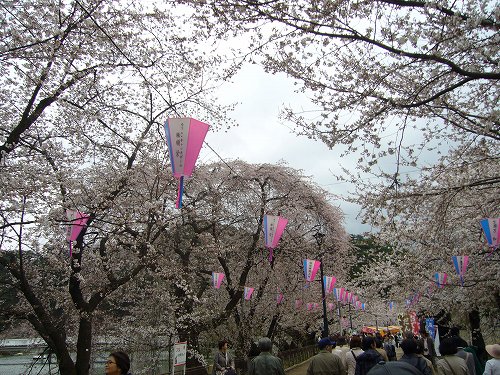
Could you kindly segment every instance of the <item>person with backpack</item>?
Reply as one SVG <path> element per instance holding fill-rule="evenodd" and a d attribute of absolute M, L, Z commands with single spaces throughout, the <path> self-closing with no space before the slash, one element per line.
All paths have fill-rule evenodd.
<path fill-rule="evenodd" d="M 345 356 L 347 367 L 347 371 L 348 375 L 355 375 L 356 361 L 357 357 L 363 353 L 363 351 L 361 348 L 362 341 L 360 336 L 355 335 L 351 337 L 349 345 L 350 346 L 350 350 L 346 352 Z"/>

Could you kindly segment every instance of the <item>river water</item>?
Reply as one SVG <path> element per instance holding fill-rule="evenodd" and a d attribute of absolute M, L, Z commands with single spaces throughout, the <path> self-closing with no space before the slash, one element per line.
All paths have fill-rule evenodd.
<path fill-rule="evenodd" d="M 38 359 L 32 354 L 20 354 L 18 355 L 0 355 L 0 375 L 51 375 L 58 374 L 58 368 L 56 360 L 54 356 L 50 365 L 46 359 Z M 131 358 L 132 366 L 132 373 L 142 368 L 140 372 L 144 372 L 144 366 L 148 366 L 149 370 L 144 373 L 159 374 L 166 374 L 170 373 L 168 359 L 167 355 L 163 355 L 153 370 L 151 367 L 151 361 L 147 361 L 144 357 L 138 356 L 135 358 Z M 92 375 L 101 375 L 105 373 L 105 365 L 107 358 L 107 353 L 101 355 L 93 362 L 90 373 Z"/>
<path fill-rule="evenodd" d="M 26 375 L 31 374 L 35 375 L 39 374 L 40 375 L 57 374 L 58 372 L 57 364 L 48 364 L 46 359 L 41 359 L 35 360 L 32 355 L 17 355 L 13 356 L 0 356 L 0 375 Z M 104 374 L 103 370 L 99 373 Z M 102 368 L 104 369 L 104 363 Z"/>

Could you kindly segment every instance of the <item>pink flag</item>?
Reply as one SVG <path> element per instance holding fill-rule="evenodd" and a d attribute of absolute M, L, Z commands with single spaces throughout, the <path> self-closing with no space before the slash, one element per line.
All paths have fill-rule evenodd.
<path fill-rule="evenodd" d="M 212 272 L 212 285 L 217 289 L 219 289 L 222 283 L 225 276 L 225 274 L 223 273 Z"/>
<path fill-rule="evenodd" d="M 336 277 L 324 276 L 323 279 L 325 290 L 325 294 L 331 293 L 333 291 L 336 280 Z"/>
<path fill-rule="evenodd" d="M 300 308 L 302 305 L 302 301 L 300 299 L 296 299 L 295 302 L 295 307 L 296 309 L 300 309 Z"/>
<path fill-rule="evenodd" d="M 463 280 L 466 271 L 469 259 L 469 256 L 452 256 L 452 260 L 456 271 L 461 281 L 462 287 L 464 284 L 464 278 Z"/>
<path fill-rule="evenodd" d="M 244 299 L 246 300 L 250 300 L 252 296 L 252 294 L 254 290 L 254 288 L 244 286 Z"/>
<path fill-rule="evenodd" d="M 346 291 L 345 288 L 340 288 L 339 294 L 340 300 L 340 301 L 344 302 L 345 300 Z"/>
<path fill-rule="evenodd" d="M 303 262 L 305 278 L 309 282 L 313 281 L 317 272 L 320 267 L 321 262 L 316 260 L 305 259 Z"/>
<path fill-rule="evenodd" d="M 284 297 L 282 293 L 278 293 L 277 296 L 277 305 L 281 304 L 283 300 Z"/>
<path fill-rule="evenodd" d="M 444 288 L 445 284 L 446 286 L 447 274 L 443 272 L 436 272 L 435 275 L 436 284 L 438 288 Z"/>
<path fill-rule="evenodd" d="M 480 221 L 481 226 L 489 247 L 492 249 L 491 252 L 498 248 L 500 243 L 500 218 L 488 218 Z"/>
<path fill-rule="evenodd" d="M 279 216 L 265 215 L 264 218 L 264 227 L 265 245 L 270 251 L 269 260 L 271 263 L 273 256 L 273 249 L 277 246 L 287 224 L 288 220 Z"/>
<path fill-rule="evenodd" d="M 345 297 L 345 302 L 350 303 L 351 301 L 351 297 L 352 293 L 347 291 L 346 290 Z"/>
<path fill-rule="evenodd" d="M 176 204 L 176 208 L 182 208 L 182 200 L 184 181 L 184 176 L 191 176 L 197 159 L 206 135 L 208 131 L 209 125 L 201 122 L 192 118 L 168 118 L 165 124 L 166 139 L 169 152 L 173 175 L 179 179 L 179 185 Z"/>
<path fill-rule="evenodd" d="M 66 210 L 67 219 L 70 224 L 67 229 L 67 240 L 69 241 L 70 257 L 72 256 L 72 241 L 76 241 L 83 228 L 87 225 L 86 224 L 90 217 L 90 215 L 74 210 Z"/>

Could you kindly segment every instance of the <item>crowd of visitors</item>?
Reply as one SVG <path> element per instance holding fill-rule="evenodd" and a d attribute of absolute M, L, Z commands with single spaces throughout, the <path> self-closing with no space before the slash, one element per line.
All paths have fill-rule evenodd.
<path fill-rule="evenodd" d="M 398 338 L 388 333 L 383 338 L 380 334 L 372 335 L 352 335 L 348 337 L 339 335 L 320 339 L 317 343 L 319 351 L 309 362 L 305 375 L 441 375 L 500 375 L 500 344 L 486 345 L 486 350 L 490 358 L 486 363 L 477 356 L 476 348 L 469 345 L 464 339 L 460 337 L 458 329 L 451 329 L 448 335 L 440 341 L 438 356 L 436 352 L 434 340 L 424 328 L 417 335 L 406 333 Z M 253 375 L 267 375 L 284 374 L 283 366 L 280 359 L 270 354 L 271 340 L 263 337 L 259 342 L 259 350 L 262 352 L 250 361 L 248 374 Z M 214 363 L 219 360 L 221 355 L 217 354 Z M 399 359 L 396 353 L 398 346 L 400 351 Z M 221 367 L 227 366 L 228 362 L 224 362 Z M 231 375 L 229 371 L 221 374 Z"/>

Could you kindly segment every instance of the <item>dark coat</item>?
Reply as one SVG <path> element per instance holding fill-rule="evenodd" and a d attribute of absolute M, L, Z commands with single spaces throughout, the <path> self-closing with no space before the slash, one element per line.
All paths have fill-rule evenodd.
<path fill-rule="evenodd" d="M 405 362 L 398 361 L 389 362 L 381 363 L 376 365 L 369 371 L 367 375 L 422 375 L 422 373 L 414 367 Z"/>
<path fill-rule="evenodd" d="M 382 356 L 374 349 L 369 349 L 360 354 L 356 359 L 356 364 L 355 375 L 366 375 L 370 369 L 383 360 Z"/>
<path fill-rule="evenodd" d="M 414 354 L 408 355 L 404 354 L 399 361 L 408 363 L 409 364 L 413 366 L 417 369 L 424 375 L 432 375 L 432 370 L 428 365 L 424 358 L 422 358 Z"/>
<path fill-rule="evenodd" d="M 285 375 L 283 365 L 281 359 L 272 355 L 268 352 L 261 352 L 257 357 L 253 358 L 249 365 L 248 375 Z"/>

